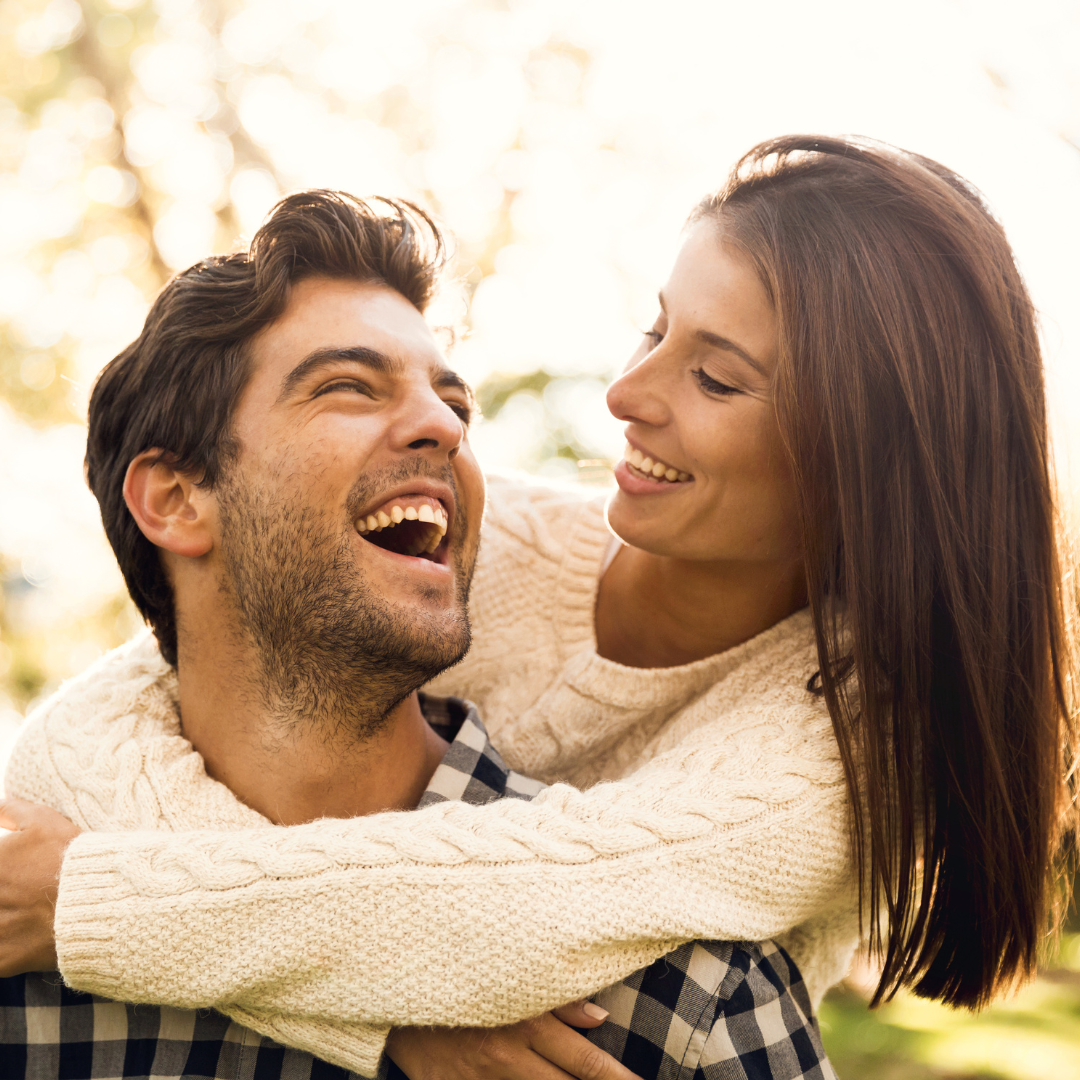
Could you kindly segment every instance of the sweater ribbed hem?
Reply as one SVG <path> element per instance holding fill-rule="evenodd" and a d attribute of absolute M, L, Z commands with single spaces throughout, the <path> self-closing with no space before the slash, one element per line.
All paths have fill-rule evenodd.
<path fill-rule="evenodd" d="M 390 1028 L 381 1026 L 339 1025 L 290 1018 L 275 1014 L 269 1015 L 235 1007 L 222 1010 L 241 1025 L 286 1045 L 307 1051 L 327 1062 L 343 1067 L 368 1078 L 376 1078 Z"/>
<path fill-rule="evenodd" d="M 54 930 L 59 969 L 66 982 L 75 989 L 119 1000 L 132 1000 L 133 988 L 125 978 L 127 973 L 117 920 L 104 917 L 105 909 L 114 907 L 118 900 L 130 899 L 135 894 L 126 878 L 117 870 L 119 850 L 126 838 L 122 835 L 83 833 L 70 844 L 63 860 L 54 919 Z"/>

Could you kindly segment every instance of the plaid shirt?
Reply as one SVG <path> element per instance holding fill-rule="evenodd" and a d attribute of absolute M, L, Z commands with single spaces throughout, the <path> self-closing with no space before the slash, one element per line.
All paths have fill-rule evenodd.
<path fill-rule="evenodd" d="M 601 1027 L 581 1033 L 647 1080 L 837 1080 L 825 1054 L 805 987 L 793 960 L 772 941 L 754 943 L 690 942 L 593 998 L 611 1014 Z M 151 1080 L 360 1080 L 354 1074 L 250 1031 L 215 1011 L 125 1004 L 68 989 L 55 971 L 0 979 L 0 1080 L 117 1080 L 136 1077 Z M 545 786 L 507 768 L 489 741 L 475 708 L 465 701 L 421 695 L 423 711 L 431 726 L 451 744 L 418 805 L 453 799 L 481 805 L 504 797 L 533 799 Z M 378 1080 L 406 1080 L 405 1075 L 384 1056 Z"/>

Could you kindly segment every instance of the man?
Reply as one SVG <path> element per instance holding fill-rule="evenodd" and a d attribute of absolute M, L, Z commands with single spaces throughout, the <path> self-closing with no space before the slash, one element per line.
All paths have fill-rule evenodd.
<path fill-rule="evenodd" d="M 155 302 L 140 338 L 104 369 L 90 404 L 87 475 L 132 597 L 155 633 L 124 650 L 126 673 L 135 654 L 145 677 L 110 683 L 110 657 L 92 673 L 96 685 L 126 701 L 121 725 L 65 714 L 62 698 L 30 727 L 11 761 L 11 791 L 51 804 L 83 827 L 101 830 L 265 827 L 414 807 L 442 799 L 532 798 L 542 786 L 505 769 L 469 705 L 418 695 L 421 685 L 462 657 L 469 645 L 467 602 L 483 508 L 483 481 L 465 437 L 473 401 L 468 387 L 447 367 L 421 315 L 434 287 L 444 246 L 428 217 L 405 203 L 370 204 L 334 193 L 308 192 L 285 199 L 245 254 L 206 260 L 173 280 Z M 371 1035 L 372 1060 L 339 1052 L 332 1032 L 224 1006 L 229 1016 L 120 1004 L 71 992 L 53 974 L 4 980 L 0 1045 L 15 1076 L 328 1076 L 326 1057 L 374 1070 L 385 1032 Z M 572 1075 L 625 1080 L 632 1075 L 615 1058 L 658 1075 L 670 1030 L 684 1028 L 716 1046 L 734 1012 L 758 1061 L 795 1063 L 784 1076 L 829 1075 L 807 1005 L 781 951 L 769 946 L 693 943 L 608 991 L 618 1016 L 594 1045 L 551 1015 L 501 1037 L 531 1060 L 542 1058 Z M 7 818 L 23 831 L 5 839 L 5 866 L 14 866 L 40 812 L 12 805 Z M 413 1076 L 420 1057 L 407 1035 L 395 1035 L 388 1054 Z M 595 1027 L 605 1011 L 573 1006 L 558 1015 L 579 1027 Z M 38 968 L 56 962 L 47 933 L 29 952 Z M 183 969 L 183 932 L 178 927 L 175 962 Z M 57 778 L 80 776 L 77 790 Z M 716 985 L 699 985 L 705 968 Z M 746 1056 L 733 1044 L 728 1061 Z"/>

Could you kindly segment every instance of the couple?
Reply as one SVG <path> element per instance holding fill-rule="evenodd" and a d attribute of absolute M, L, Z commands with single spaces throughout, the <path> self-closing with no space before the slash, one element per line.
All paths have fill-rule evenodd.
<path fill-rule="evenodd" d="M 443 364 L 420 315 L 434 282 L 439 238 L 419 215 L 315 193 L 286 199 L 245 255 L 206 261 L 172 281 L 153 307 L 142 336 L 102 373 L 91 406 L 88 475 L 131 592 L 154 629 L 61 691 L 28 726 L 9 765 L 8 792 L 51 805 L 71 819 L 12 800 L 0 860 L 0 961 L 6 974 L 58 967 L 75 990 L 167 1006 L 150 1012 L 83 998 L 43 975 L 7 980 L 7 1016 L 23 1015 L 25 1054 L 111 1023 L 121 1060 L 151 1040 L 186 1059 L 164 1075 L 318 1075 L 324 1064 L 428 1076 L 831 1076 L 811 1015 L 828 985 L 843 976 L 863 926 L 884 960 L 879 997 L 901 984 L 956 1005 L 977 1005 L 1032 968 L 1048 915 L 1058 842 L 1066 823 L 1067 664 L 1039 352 L 1032 310 L 1003 234 L 969 186 L 934 162 L 865 142 L 792 137 L 757 146 L 693 216 L 654 325 L 608 399 L 629 440 L 606 511 L 589 498 L 510 482 L 492 482 L 472 599 L 473 649 L 467 650 L 466 598 L 483 512 L 483 485 L 464 438 L 470 393 Z M 474 709 L 448 692 L 476 701 L 504 761 L 491 749 Z M 54 914 L 45 895 L 66 850 Z M 315 1055 L 304 1060 L 252 1033 Z"/>

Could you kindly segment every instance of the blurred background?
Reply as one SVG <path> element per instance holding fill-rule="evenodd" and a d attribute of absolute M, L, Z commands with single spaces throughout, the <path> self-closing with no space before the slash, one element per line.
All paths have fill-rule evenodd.
<path fill-rule="evenodd" d="M 280 194 L 303 185 L 402 195 L 432 208 L 458 238 L 455 280 L 434 316 L 463 330 L 452 361 L 477 388 L 485 414 L 473 437 L 484 464 L 600 483 L 623 441 L 603 402 L 605 388 L 650 322 L 687 213 L 744 150 L 764 137 L 794 131 L 867 134 L 938 158 L 980 186 L 1005 224 L 1043 318 L 1060 474 L 1070 494 L 1080 412 L 1080 9 L 1074 0 L 908 0 L 903 4 L 782 0 L 756 5 L 718 0 L 138 0 L 0 0 L 0 762 L 27 709 L 138 627 L 81 476 L 85 405 L 96 372 L 138 332 L 150 300 L 170 274 L 208 253 L 232 250 L 250 236 Z M 866 1009 L 867 979 L 856 975 L 829 997 L 821 1017 L 827 1044 L 842 1077 L 1080 1079 L 1080 934 L 1068 934 L 1036 984 L 976 1018 L 902 996 L 873 1014 Z"/>

